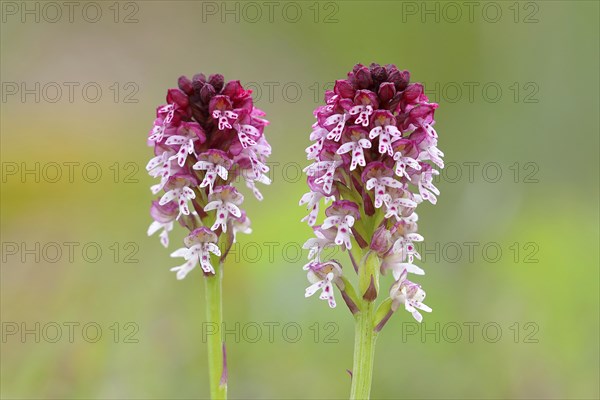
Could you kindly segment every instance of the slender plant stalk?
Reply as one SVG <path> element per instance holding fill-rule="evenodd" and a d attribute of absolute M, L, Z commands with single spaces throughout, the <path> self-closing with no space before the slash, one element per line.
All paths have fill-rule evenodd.
<path fill-rule="evenodd" d="M 362 400 L 369 399 L 372 380 L 376 337 L 374 317 L 375 313 L 374 309 L 375 303 L 363 297 L 359 299 L 359 312 L 355 314 L 355 340 L 351 390 L 350 399 Z M 362 292 L 373 283 L 379 280 L 376 271 L 378 267 L 378 260 L 375 254 L 367 252 L 360 262 L 359 269 L 359 286 Z"/>
<path fill-rule="evenodd" d="M 209 377 L 211 398 L 214 400 L 227 398 L 227 381 L 223 374 L 225 361 L 224 344 L 221 339 L 222 319 L 222 288 L 223 266 L 221 262 L 215 270 L 215 275 L 204 277 L 205 283 L 206 301 L 207 321 L 217 328 L 217 334 L 209 335 L 207 344 L 208 350 Z"/>
<path fill-rule="evenodd" d="M 373 315 L 374 304 L 370 302 L 364 302 L 360 312 L 355 315 L 355 336 L 354 357 L 352 375 L 352 381 L 350 399 L 362 400 L 369 399 L 372 381 L 373 367 L 377 334 L 374 330 Z"/>

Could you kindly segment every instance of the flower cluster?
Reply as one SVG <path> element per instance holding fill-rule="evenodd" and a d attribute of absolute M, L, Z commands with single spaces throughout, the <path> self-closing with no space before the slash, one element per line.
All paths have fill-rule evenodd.
<path fill-rule="evenodd" d="M 164 192 L 152 205 L 150 213 L 154 221 L 148 229 L 148 236 L 160 231 L 160 241 L 166 248 L 170 242 L 168 236 L 176 221 L 191 232 L 185 239 L 185 247 L 172 253 L 172 257 L 184 257 L 187 263 L 171 269 L 177 272 L 177 278 L 182 279 L 199 263 L 205 274 L 214 274 L 214 268 L 210 261 L 210 253 L 221 257 L 220 243 L 226 248 L 233 243 L 237 232 L 250 233 L 250 222 L 241 207 L 244 197 L 233 184 L 242 179 L 258 200 L 263 198 L 255 183 L 271 183 L 266 174 L 269 170 L 265 163 L 272 150 L 262 133 L 268 121 L 262 118 L 265 114 L 259 109 L 254 107 L 250 89 L 245 91 L 239 81 L 225 82 L 222 75 L 211 75 L 208 79 L 202 74 L 197 74 L 191 80 L 185 77 L 178 78 L 178 88 L 168 89 L 166 104 L 157 107 L 156 118 L 148 138 L 148 145 L 153 147 L 155 155 L 146 166 L 149 175 L 160 180 L 150 188 L 154 195 Z"/>
<path fill-rule="evenodd" d="M 348 79 L 336 81 L 334 89 L 325 93 L 326 105 L 317 107 L 314 113 L 316 118 L 310 138 L 313 142 L 306 150 L 308 159 L 313 162 L 305 170 L 310 191 L 301 198 L 300 205 L 305 204 L 310 211 L 304 219 L 313 228 L 315 236 L 307 241 L 303 247 L 310 250 L 309 257 L 310 261 L 306 266 L 311 284 L 306 293 L 307 298 L 320 288 L 332 308 L 336 305 L 332 294 L 334 282 L 346 299 L 348 282 L 344 279 L 339 263 L 321 259 L 323 249 L 334 245 L 349 251 L 355 270 L 359 273 L 355 255 L 368 253 L 377 255 L 380 272 L 384 274 L 391 270 L 395 281 L 390 292 L 392 312 L 401 304 L 420 322 L 422 318 L 417 310 L 432 311 L 421 302 L 426 295 L 420 286 L 407 280 L 407 273 L 421 275 L 425 272 L 413 263 L 421 257 L 413 244 L 424 239 L 417 232 L 416 206 L 425 201 L 435 204 L 440 191 L 431 182 L 439 172 L 433 166 L 443 168 L 443 154 L 437 147 L 437 134 L 434 128 L 434 114 L 437 104 L 429 102 L 421 83 L 409 83 L 409 71 L 401 71 L 394 65 L 381 66 L 373 63 L 368 67 L 358 64 L 348 75 Z M 321 225 L 317 225 L 320 201 L 332 202 L 325 211 L 326 217 Z"/>

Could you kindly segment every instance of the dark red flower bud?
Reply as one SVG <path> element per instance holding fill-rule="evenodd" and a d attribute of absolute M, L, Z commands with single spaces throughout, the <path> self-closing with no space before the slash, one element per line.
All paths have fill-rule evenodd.
<path fill-rule="evenodd" d="M 200 98 L 203 103 L 209 103 L 211 99 L 216 93 L 215 89 L 214 88 L 211 84 L 206 83 L 202 88 L 200 92 Z"/>
<path fill-rule="evenodd" d="M 195 92 L 199 94 L 202 88 L 206 83 L 206 78 L 204 74 L 200 73 L 193 76 L 192 80 L 192 84 Z"/>
<path fill-rule="evenodd" d="M 184 92 L 177 88 L 173 88 L 168 90 L 167 98 L 167 102 L 170 103 L 174 103 L 178 105 L 178 106 L 182 108 L 186 108 L 189 104 L 189 98 Z"/>
<path fill-rule="evenodd" d="M 391 82 L 385 82 L 380 85 L 378 93 L 379 97 L 383 104 L 385 104 L 391 100 L 396 93 L 395 85 Z"/>
<path fill-rule="evenodd" d="M 223 75 L 219 74 L 214 74 L 209 76 L 208 83 L 210 83 L 214 88 L 217 93 L 220 92 L 224 85 L 224 79 Z"/>
<path fill-rule="evenodd" d="M 401 81 L 397 84 L 396 89 L 399 90 L 404 90 L 408 85 L 410 81 L 410 72 L 406 70 L 404 70 L 400 72 L 401 76 Z"/>
<path fill-rule="evenodd" d="M 193 92 L 193 88 L 192 81 L 188 78 L 184 76 L 181 76 L 178 80 L 178 87 L 184 92 L 188 95 L 191 95 Z"/>
<path fill-rule="evenodd" d="M 335 84 L 334 89 L 335 94 L 336 94 L 343 98 L 351 99 L 354 97 L 355 91 L 355 90 L 350 83 L 346 80 L 337 80 Z"/>
<path fill-rule="evenodd" d="M 372 63 L 369 68 L 373 81 L 374 82 L 376 86 L 387 80 L 387 73 L 384 67 L 383 67 L 378 64 Z"/>
<path fill-rule="evenodd" d="M 403 95 L 403 100 L 407 103 L 409 103 L 413 102 L 419 98 L 423 92 L 423 86 L 419 83 L 413 83 L 415 84 L 411 84 L 404 90 Z"/>
<path fill-rule="evenodd" d="M 371 74 L 368 68 L 366 67 L 362 67 L 355 72 L 355 76 L 354 76 L 356 84 L 358 89 L 366 89 L 370 87 L 372 85 L 373 81 Z"/>

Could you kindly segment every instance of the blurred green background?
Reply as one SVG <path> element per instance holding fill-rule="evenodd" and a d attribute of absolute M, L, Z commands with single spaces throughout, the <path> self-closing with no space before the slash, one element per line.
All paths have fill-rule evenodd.
<path fill-rule="evenodd" d="M 307 187 L 297 173 L 304 166 L 313 109 L 322 102 L 323 87 L 346 74 L 355 63 L 393 63 L 412 72 L 412 80 L 424 82 L 432 100 L 440 102 L 436 125 L 449 168 L 437 184 L 442 192 L 437 205 L 420 207 L 420 231 L 426 238 L 422 283 L 433 311 L 419 328 L 407 313 L 395 314 L 378 339 L 372 398 L 599 398 L 599 253 L 598 249 L 599 93 L 599 2 L 589 1 L 476 2 L 471 15 L 465 2 L 398 2 L 388 1 L 274 2 L 271 16 L 265 2 L 135 1 L 131 2 L 76 2 L 71 21 L 64 5 L 60 16 L 44 2 L 3 2 L 1 36 L 1 155 L 2 161 L 1 218 L 2 226 L 0 395 L 7 399 L 83 398 L 194 399 L 208 396 L 202 275 L 196 270 L 180 283 L 168 269 L 179 262 L 169 257 L 184 233 L 176 233 L 168 250 L 161 247 L 157 237 L 146 237 L 151 181 L 143 169 L 152 152 L 144 143 L 156 109 L 181 74 L 220 73 L 254 88 L 258 104 L 272 123 L 266 133 L 272 146 L 273 185 L 264 189 L 265 200 L 261 204 L 244 191 L 254 233 L 239 236 L 239 246 L 227 263 L 224 285 L 231 398 L 346 398 L 350 389 L 346 370 L 352 367 L 353 321 L 342 302 L 333 311 L 316 298 L 304 299 L 306 254 L 297 251 L 312 231 L 300 221 L 306 210 L 296 205 Z"/>

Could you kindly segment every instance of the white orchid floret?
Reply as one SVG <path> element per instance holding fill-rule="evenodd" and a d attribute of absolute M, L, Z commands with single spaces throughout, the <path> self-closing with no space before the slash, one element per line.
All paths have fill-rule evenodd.
<path fill-rule="evenodd" d="M 336 154 L 332 160 L 319 161 L 312 164 L 302 170 L 310 177 L 315 177 L 314 183 L 323 187 L 323 191 L 328 194 L 331 194 L 337 168 L 343 164 L 343 162 L 340 156 Z"/>
<path fill-rule="evenodd" d="M 369 138 L 372 139 L 379 137 L 379 144 L 378 149 L 379 153 L 391 156 L 394 154 L 392 143 L 397 140 L 402 138 L 402 134 L 396 125 L 396 119 L 391 112 L 384 110 L 379 110 L 374 113 L 374 126 L 369 133 Z"/>
<path fill-rule="evenodd" d="M 256 181 L 265 185 L 271 185 L 271 179 L 267 175 L 256 170 L 252 168 L 248 168 L 239 170 L 240 175 L 244 179 L 246 187 L 251 190 L 253 194 L 257 200 L 261 201 L 263 200 L 263 196 L 256 185 Z"/>
<path fill-rule="evenodd" d="M 170 165 L 169 158 L 176 152 L 172 149 L 167 147 L 158 155 L 154 157 L 147 163 L 146 168 L 150 176 L 154 178 L 161 177 L 165 176 L 165 171 L 167 171 L 166 175 L 169 175 L 170 168 L 169 167 Z"/>
<path fill-rule="evenodd" d="M 316 142 L 306 148 L 307 158 L 309 160 L 316 158 L 320 152 L 322 148 L 328 132 L 327 130 L 319 126 L 315 123 L 313 126 L 313 130 L 310 136 L 310 140 L 314 141 Z"/>
<path fill-rule="evenodd" d="M 381 268 L 383 272 L 390 270 L 392 271 L 392 274 L 395 280 L 398 280 L 404 270 L 405 270 L 409 273 L 412 273 L 416 275 L 424 275 L 425 271 L 421 268 L 415 265 L 411 262 L 406 262 L 406 255 L 400 252 L 392 252 L 383 257 Z"/>
<path fill-rule="evenodd" d="M 320 262 L 321 258 L 321 254 L 325 248 L 335 246 L 335 238 L 337 234 L 337 230 L 333 228 L 329 229 L 325 229 L 321 226 L 313 226 L 314 233 L 316 237 L 308 239 L 303 245 L 303 249 L 309 250 L 308 259 L 316 262 Z"/>
<path fill-rule="evenodd" d="M 173 223 L 177 218 L 179 209 L 176 203 L 170 202 L 163 205 L 160 205 L 158 201 L 153 201 L 150 212 L 153 219 L 153 221 L 150 225 L 147 231 L 148 236 L 150 236 L 162 229 L 162 231 L 159 235 L 160 241 L 164 247 L 168 247 L 169 243 L 169 234 L 172 230 L 174 225 Z"/>
<path fill-rule="evenodd" d="M 268 173 L 270 169 L 265 163 L 266 159 L 271 153 L 271 147 L 262 136 L 255 146 L 242 148 L 238 155 L 234 157 L 233 162 L 242 163 L 246 164 L 250 160 L 250 168 L 254 171 L 254 175 L 257 176 Z M 244 166 L 243 170 L 247 170 L 248 168 Z"/>
<path fill-rule="evenodd" d="M 257 143 L 255 139 L 260 136 L 260 131 L 255 127 L 249 124 L 241 124 L 237 122 L 233 124 L 233 128 L 237 131 L 239 140 L 243 147 L 247 148 L 248 147 L 256 145 Z"/>
<path fill-rule="evenodd" d="M 349 110 L 349 114 L 352 116 L 358 115 L 354 122 L 357 125 L 361 125 L 366 127 L 369 126 L 369 117 L 373 114 L 374 110 L 372 105 L 368 104 L 362 104 L 354 106 Z"/>
<path fill-rule="evenodd" d="M 417 233 L 407 233 L 395 241 L 393 247 L 393 252 L 403 254 L 407 260 L 411 263 L 414 261 L 414 258 L 421 259 L 421 257 L 416 248 L 413 242 L 420 242 L 424 241 L 424 237 Z"/>
<path fill-rule="evenodd" d="M 347 120 L 352 116 L 348 113 L 344 113 L 342 114 L 335 114 L 328 117 L 325 121 L 325 125 L 327 126 L 331 125 L 335 125 L 327 135 L 327 139 L 332 140 L 336 142 L 340 140 L 343 131 Z"/>
<path fill-rule="evenodd" d="M 355 222 L 360 216 L 358 205 L 353 202 L 345 200 L 334 201 L 326 210 L 326 217 L 322 225 L 323 230 L 334 227 L 337 228 L 337 232 L 334 242 L 339 246 L 344 245 L 346 249 L 352 249 L 352 244 L 351 240 L 352 236 L 352 228 Z"/>
<path fill-rule="evenodd" d="M 421 287 L 421 286 L 408 280 L 407 275 L 408 271 L 404 270 L 399 277 L 399 278 L 392 286 L 390 290 L 390 296 L 392 300 L 392 311 L 396 311 L 400 306 L 404 306 L 405 310 L 411 313 L 418 322 L 422 322 L 422 316 L 418 309 L 427 312 L 433 311 L 430 307 L 422 303 L 426 296 L 425 291 Z"/>
<path fill-rule="evenodd" d="M 249 234 L 252 232 L 251 225 L 251 221 L 243 210 L 241 217 L 237 218 L 233 218 L 231 223 L 232 227 L 233 243 L 237 243 L 236 242 L 237 233 L 240 232 L 245 234 Z"/>
<path fill-rule="evenodd" d="M 387 192 L 391 189 L 403 189 L 403 183 L 395 179 L 394 179 L 392 170 L 381 162 L 372 162 L 363 170 L 362 178 L 365 183 L 365 189 L 374 191 L 374 204 L 375 208 L 380 208 L 386 200 L 390 198 Z"/>
<path fill-rule="evenodd" d="M 431 168 L 423 171 L 419 174 L 414 176 L 413 182 L 417 185 L 419 192 L 419 196 L 423 199 L 428 201 L 432 204 L 437 204 L 437 199 L 436 195 L 439 195 L 440 193 L 439 189 L 433 185 L 433 176 L 439 175 L 439 171 Z"/>
<path fill-rule="evenodd" d="M 332 308 L 336 307 L 333 284 L 338 282 L 342 274 L 342 269 L 340 264 L 337 261 L 331 260 L 323 263 L 312 262 L 304 266 L 304 269 L 308 271 L 307 276 L 308 279 L 311 284 L 305 291 L 305 297 L 310 297 L 320 289 L 322 290 L 320 297 L 320 299 L 328 301 L 329 306 Z"/>
<path fill-rule="evenodd" d="M 178 204 L 179 212 L 177 219 L 182 215 L 189 215 L 190 213 L 188 202 L 196 197 L 195 193 L 191 188 L 197 185 L 196 179 L 192 176 L 188 175 L 176 175 L 170 177 L 165 187 L 166 192 L 159 201 L 159 205 L 164 205 L 174 200 Z"/>
<path fill-rule="evenodd" d="M 170 125 L 173 120 L 175 112 L 175 104 L 167 104 L 162 106 L 158 107 L 157 112 L 157 117 L 154 122 L 148 141 L 151 143 L 160 143 L 163 139 L 166 132 Z"/>
<path fill-rule="evenodd" d="M 221 252 L 216 243 L 217 237 L 213 232 L 204 227 L 193 230 L 184 240 L 187 247 L 181 248 L 172 253 L 170 257 L 182 257 L 187 261 L 179 266 L 171 268 L 171 271 L 177 272 L 177 279 L 184 279 L 188 273 L 192 270 L 199 264 L 206 274 L 215 274 L 214 268 L 210 261 L 211 253 L 217 256 L 221 256 Z"/>
<path fill-rule="evenodd" d="M 306 204 L 310 212 L 306 217 L 302 218 L 301 222 L 307 221 L 309 226 L 313 226 L 315 225 L 319 210 L 319 204 L 321 199 L 325 198 L 326 203 L 333 200 L 334 196 L 324 196 L 321 192 L 315 191 L 310 191 L 302 196 L 301 200 L 299 201 L 299 205 Z"/>
<path fill-rule="evenodd" d="M 219 177 L 225 182 L 227 181 L 229 169 L 232 167 L 232 161 L 223 150 L 211 149 L 198 156 L 198 161 L 193 166 L 193 170 L 205 171 L 203 180 L 200 184 L 201 188 L 209 186 L 209 193 L 212 193 L 215 180 Z"/>
<path fill-rule="evenodd" d="M 161 154 L 154 157 L 150 160 L 146 166 L 146 169 L 151 177 L 160 178 L 160 182 L 150 187 L 153 194 L 159 193 L 167 183 L 174 170 L 171 165 L 172 162 L 171 158 L 175 153 L 174 149 L 166 148 Z"/>
<path fill-rule="evenodd" d="M 244 197 L 232 186 L 226 185 L 217 187 L 209 196 L 209 201 L 204 208 L 205 212 L 216 210 L 216 216 L 215 221 L 211 228 L 215 232 L 220 226 L 223 232 L 227 232 L 227 225 L 230 215 L 236 218 L 241 218 L 241 211 L 238 206 L 242 204 Z"/>
<path fill-rule="evenodd" d="M 218 130 L 232 129 L 231 122 L 237 120 L 238 114 L 233 111 L 229 110 L 221 110 L 217 109 L 213 111 L 212 116 L 214 119 L 218 120 Z"/>
<path fill-rule="evenodd" d="M 402 220 L 407 216 L 413 213 L 418 204 L 413 193 L 404 188 L 400 189 L 396 188 L 388 188 L 384 198 L 384 202 L 386 209 L 385 218 L 389 218 L 394 217 L 397 222 Z"/>
<path fill-rule="evenodd" d="M 346 135 L 347 141 L 341 145 L 337 151 L 337 154 L 344 154 L 350 152 L 352 157 L 350 167 L 350 171 L 354 170 L 359 166 L 365 167 L 366 163 L 364 153 L 364 149 L 370 149 L 372 145 L 370 140 L 368 138 L 368 134 L 365 129 L 358 127 L 347 128 Z"/>
<path fill-rule="evenodd" d="M 168 137 L 165 144 L 171 146 L 180 146 L 176 154 L 171 156 L 170 159 L 176 159 L 179 166 L 183 167 L 188 155 L 192 154 L 196 155 L 195 148 L 195 143 L 197 142 L 202 143 L 207 139 L 202 129 L 198 123 L 192 122 L 182 122 L 177 130 L 177 134 Z"/>
<path fill-rule="evenodd" d="M 427 149 L 419 154 L 419 160 L 424 160 L 422 161 L 430 160 L 440 168 L 444 169 L 444 162 L 442 158 L 445 154 L 435 146 L 429 146 Z"/>
<path fill-rule="evenodd" d="M 418 161 L 410 157 L 403 156 L 401 152 L 398 152 L 394 154 L 393 158 L 396 162 L 394 171 L 397 176 L 402 177 L 406 177 L 410 182 L 411 178 L 407 171 L 407 167 L 413 168 L 415 170 L 421 170 L 421 167 Z"/>

